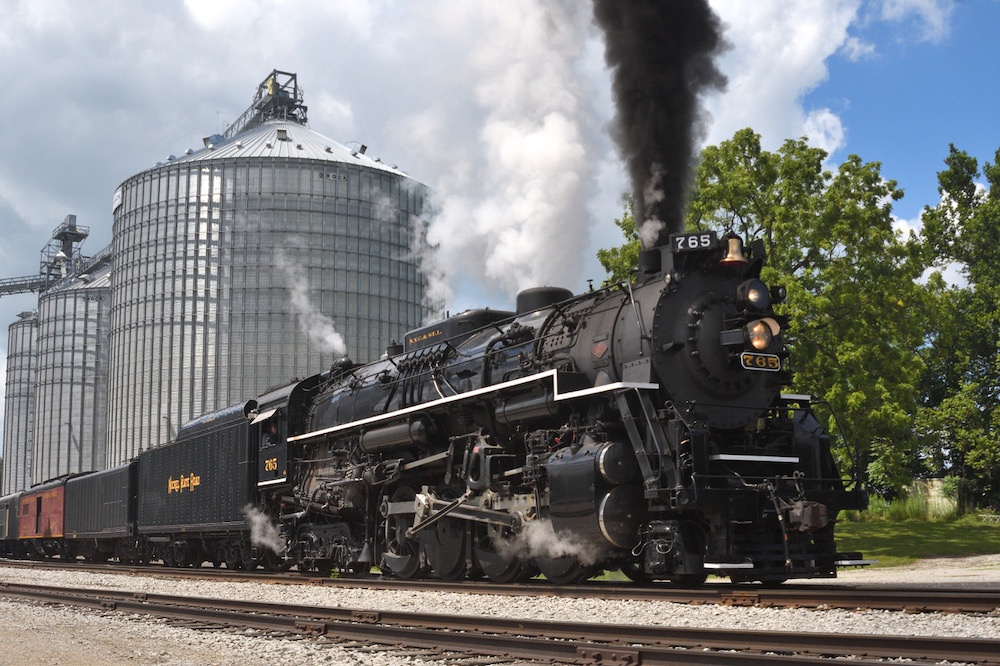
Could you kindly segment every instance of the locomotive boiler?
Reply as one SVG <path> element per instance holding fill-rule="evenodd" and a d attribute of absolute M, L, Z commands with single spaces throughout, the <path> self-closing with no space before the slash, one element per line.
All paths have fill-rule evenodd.
<path fill-rule="evenodd" d="M 837 567 L 860 563 L 860 554 L 838 554 L 833 532 L 839 510 L 863 508 L 867 502 L 860 483 L 842 478 L 831 452 L 831 439 L 812 412 L 808 396 L 781 394 L 792 377 L 783 334 L 789 323 L 774 311 L 785 290 L 761 282 L 764 244 L 701 232 L 672 236 L 670 246 L 642 252 L 636 280 L 576 296 L 557 288 L 534 288 L 518 295 L 516 312 L 471 310 L 414 331 L 376 363 L 358 366 L 344 358 L 327 372 L 273 391 L 245 405 L 257 452 L 258 505 L 279 538 L 271 556 L 290 566 L 366 571 L 373 564 L 404 579 L 432 574 L 448 580 L 481 575 L 506 583 L 542 573 L 553 582 L 575 582 L 604 569 L 619 568 L 635 580 L 666 579 L 681 585 L 700 585 L 709 573 L 772 584 L 793 577 L 833 577 Z"/>

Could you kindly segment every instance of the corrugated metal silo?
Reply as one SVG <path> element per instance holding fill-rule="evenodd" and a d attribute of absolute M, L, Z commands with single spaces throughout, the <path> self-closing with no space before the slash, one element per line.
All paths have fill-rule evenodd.
<path fill-rule="evenodd" d="M 105 469 L 106 458 L 107 422 L 108 340 L 110 301 L 110 267 L 105 266 L 89 275 L 83 275 L 57 285 L 41 295 L 39 299 L 34 440 L 31 480 L 35 484 L 67 474 Z"/>
<path fill-rule="evenodd" d="M 4 464 L 1 496 L 27 488 L 30 484 L 35 410 L 35 356 L 38 327 L 37 313 L 22 313 L 20 320 L 9 325 L 5 404 L 4 441 Z"/>
<path fill-rule="evenodd" d="M 376 359 L 386 344 L 422 322 L 425 281 L 410 250 L 417 222 L 422 210 L 425 188 L 395 168 L 366 156 L 363 145 L 349 148 L 307 127 L 298 86 L 281 84 L 276 71 L 261 86 L 251 111 L 270 108 L 275 112 L 242 125 L 238 134 L 205 138 L 206 149 L 175 158 L 126 180 L 115 195 L 114 244 L 115 277 L 112 288 L 109 466 L 116 465 L 146 449 L 167 442 L 187 420 L 263 393 L 270 386 L 325 370 L 339 355 L 330 344 L 329 318 L 345 341 L 348 355 L 358 362 Z"/>

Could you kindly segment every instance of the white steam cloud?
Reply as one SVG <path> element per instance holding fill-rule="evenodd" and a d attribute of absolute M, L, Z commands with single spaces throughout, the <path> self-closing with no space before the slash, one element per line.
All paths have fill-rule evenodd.
<path fill-rule="evenodd" d="M 421 273 L 425 276 L 427 283 L 422 304 L 426 309 L 427 314 L 423 323 L 427 324 L 445 317 L 446 312 L 446 306 L 455 295 L 448 283 L 447 274 L 439 260 L 438 247 L 430 245 L 427 239 L 427 235 L 430 224 L 429 216 L 424 215 L 416 224 L 411 245 L 411 252 L 416 259 Z"/>
<path fill-rule="evenodd" d="M 594 166 L 588 157 L 588 144 L 596 133 L 589 102 L 592 92 L 585 89 L 574 67 L 584 55 L 590 20 L 590 3 L 513 0 L 495 5 L 475 4 L 475 11 L 454 11 L 449 3 L 447 20 L 437 30 L 443 40 L 475 40 L 458 85 L 473 90 L 474 97 L 464 116 L 482 114 L 482 123 L 475 129 L 455 127 L 464 112 L 449 100 L 406 119 L 401 127 L 410 141 L 421 141 L 424 154 L 439 158 L 437 181 L 429 183 L 434 193 L 425 242 L 416 250 L 434 250 L 438 257 L 421 262 L 428 274 L 432 301 L 451 297 L 451 286 L 475 281 L 493 294 L 511 295 L 524 288 L 542 285 L 571 286 L 581 278 L 581 257 L 588 244 L 591 221 L 585 206 L 594 185 Z M 458 144 L 452 140 L 461 130 L 476 140 Z"/>
<path fill-rule="evenodd" d="M 650 174 L 644 185 L 642 195 L 646 211 L 653 211 L 659 208 L 655 205 L 665 200 L 666 195 L 661 186 L 663 177 L 663 169 L 661 165 L 654 162 L 650 168 Z M 644 248 L 650 248 L 655 246 L 661 233 L 665 229 L 666 223 L 652 214 L 648 214 L 646 219 L 642 220 L 637 230 Z"/>
<path fill-rule="evenodd" d="M 286 546 L 285 542 L 280 536 L 277 529 L 269 517 L 252 505 L 248 504 L 244 508 L 244 514 L 251 531 L 251 541 L 253 545 L 265 547 L 280 555 L 284 553 Z"/>
<path fill-rule="evenodd" d="M 276 264 L 286 278 L 289 295 L 289 307 L 296 317 L 299 328 L 306 336 L 308 341 L 321 352 L 341 357 L 346 355 L 347 349 L 343 336 L 336 330 L 333 319 L 319 311 L 313 305 L 309 296 L 309 285 L 307 273 L 300 263 L 296 262 L 286 250 L 278 249 L 276 253 Z"/>
<path fill-rule="evenodd" d="M 556 533 L 550 520 L 540 519 L 525 523 L 517 534 L 496 544 L 497 551 L 504 557 L 518 557 L 522 559 L 537 557 L 549 557 L 553 558 L 571 556 L 588 566 L 599 562 L 609 551 L 607 544 L 587 542 L 574 535 L 561 535 Z"/>

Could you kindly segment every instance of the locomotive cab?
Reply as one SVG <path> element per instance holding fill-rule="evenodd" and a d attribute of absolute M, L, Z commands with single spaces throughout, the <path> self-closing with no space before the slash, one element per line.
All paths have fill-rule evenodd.
<path fill-rule="evenodd" d="M 278 409 L 272 409 L 257 416 L 251 421 L 252 435 L 258 442 L 257 473 L 257 484 L 259 488 L 288 483 L 287 465 L 288 461 L 288 448 L 284 421 Z"/>

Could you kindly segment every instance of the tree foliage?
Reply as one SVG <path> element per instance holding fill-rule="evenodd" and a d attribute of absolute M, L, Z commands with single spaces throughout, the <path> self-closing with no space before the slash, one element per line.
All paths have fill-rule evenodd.
<path fill-rule="evenodd" d="M 934 315 L 923 352 L 928 369 L 922 383 L 923 404 L 918 419 L 922 458 L 930 473 L 937 475 L 952 474 L 963 480 L 964 502 L 1000 509 L 1000 266 L 995 259 L 1000 243 L 1000 155 L 998 149 L 994 164 L 986 163 L 981 172 L 977 160 L 951 145 L 944 169 L 938 174 L 940 203 L 925 208 L 922 218 L 925 240 L 936 265 L 956 264 L 966 284 L 948 287 L 938 273 L 929 283 L 934 299 Z M 985 176 L 986 185 L 978 183 Z"/>
<path fill-rule="evenodd" d="M 624 209 L 622 217 L 614 220 L 615 224 L 620 228 L 626 241 L 623 245 L 597 251 L 597 256 L 602 266 L 608 274 L 604 284 L 614 284 L 628 281 L 630 271 L 636 267 L 641 246 L 641 242 L 634 223 L 634 207 L 631 199 L 626 199 L 624 203 Z"/>

